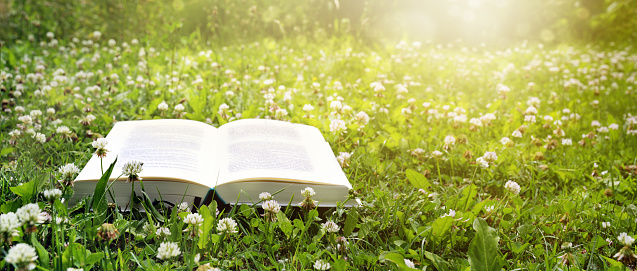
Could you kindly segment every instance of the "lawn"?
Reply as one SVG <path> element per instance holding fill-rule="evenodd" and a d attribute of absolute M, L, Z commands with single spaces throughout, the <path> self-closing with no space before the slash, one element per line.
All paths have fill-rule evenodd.
<path fill-rule="evenodd" d="M 637 199 L 637 54 L 633 45 L 523 41 L 501 46 L 459 42 L 397 41 L 365 45 L 352 35 L 337 35 L 316 40 L 289 36 L 277 38 L 261 37 L 255 41 L 223 44 L 143 38 L 127 39 L 107 38 L 93 29 L 81 35 L 57 38 L 54 33 L 20 39 L 0 47 L 0 95 L 3 103 L 0 124 L 0 270 L 335 270 L 613 270 L 634 270 L 636 261 Z M 89 197 L 72 206 L 73 179 L 93 155 L 112 155 L 103 139 L 117 121 L 171 118 L 193 119 L 216 127 L 238 119 L 267 118 L 316 126 L 328 142 L 353 187 L 349 194 L 360 202 L 356 207 L 300 208 L 272 202 L 266 207 L 242 205 L 223 208 L 214 203 L 197 207 L 191 202 L 169 206 L 138 195 L 132 213 L 107 203 L 104 197 Z M 105 177 L 121 175 L 104 164 Z M 109 192 L 104 186 L 96 188 L 96 196 Z M 298 191 L 299 197 L 311 198 L 309 191 Z"/>

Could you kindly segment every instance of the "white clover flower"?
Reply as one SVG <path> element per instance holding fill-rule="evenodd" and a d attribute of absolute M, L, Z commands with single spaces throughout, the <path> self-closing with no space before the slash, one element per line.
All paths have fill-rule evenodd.
<path fill-rule="evenodd" d="M 527 105 L 535 107 L 538 107 L 540 105 L 541 101 L 538 97 L 529 97 L 529 100 L 527 101 Z"/>
<path fill-rule="evenodd" d="M 143 164 L 141 161 L 133 160 L 132 160 L 125 163 L 122 168 L 122 174 L 126 176 L 137 176 L 141 171 L 142 173 L 143 167 L 142 169 Z"/>
<path fill-rule="evenodd" d="M 569 250 L 573 248 L 573 244 L 570 242 L 566 242 L 561 245 L 561 249 L 565 250 Z"/>
<path fill-rule="evenodd" d="M 288 115 L 288 111 L 286 109 L 280 108 L 275 111 L 275 117 L 279 119 L 280 119 Z"/>
<path fill-rule="evenodd" d="M 105 138 L 99 138 L 92 142 L 92 147 L 96 149 L 96 153 L 97 153 L 101 151 L 107 152 L 106 145 L 108 144 L 108 140 Z"/>
<path fill-rule="evenodd" d="M 8 212 L 10 213 L 0 215 L 0 243 L 7 242 L 9 244 L 13 236 L 18 236 L 18 232 L 17 230 L 21 225 L 20 221 L 16 214 L 12 212 Z"/>
<path fill-rule="evenodd" d="M 313 197 L 316 194 L 313 188 L 309 187 L 307 187 L 301 191 L 301 193 L 304 197 L 309 198 Z"/>
<path fill-rule="evenodd" d="M 267 192 L 263 192 L 259 194 L 259 199 L 263 201 L 267 201 L 272 199 L 273 198 L 271 194 Z"/>
<path fill-rule="evenodd" d="M 496 116 L 492 113 L 488 113 L 480 117 L 480 119 L 483 123 L 487 123 L 487 124 L 496 119 Z"/>
<path fill-rule="evenodd" d="M 536 115 L 538 113 L 537 109 L 533 106 L 529 106 L 525 111 L 525 115 Z"/>
<path fill-rule="evenodd" d="M 482 121 L 478 118 L 471 118 L 469 121 L 470 124 L 477 127 L 481 127 L 483 125 Z"/>
<path fill-rule="evenodd" d="M 377 82 L 373 82 L 370 84 L 370 88 L 371 88 L 376 92 L 381 92 L 385 90 L 385 87 L 381 84 L 383 83 Z"/>
<path fill-rule="evenodd" d="M 320 259 L 316 261 L 313 266 L 316 270 L 324 271 L 325 270 L 329 270 L 331 267 L 331 265 L 327 262 L 321 259 Z"/>
<path fill-rule="evenodd" d="M 496 161 L 498 157 L 496 153 L 494 152 L 486 152 L 483 156 L 484 160 L 490 163 L 492 163 Z"/>
<path fill-rule="evenodd" d="M 309 112 L 315 109 L 314 108 L 313 106 L 309 104 L 305 104 L 303 107 L 303 111 Z"/>
<path fill-rule="evenodd" d="M 20 130 L 15 129 L 11 131 L 7 134 L 12 138 L 16 138 L 18 137 L 23 133 Z"/>
<path fill-rule="evenodd" d="M 623 232 L 617 237 L 620 242 L 626 246 L 630 247 L 634 243 L 635 239 L 627 234 L 626 232 Z"/>
<path fill-rule="evenodd" d="M 336 120 L 331 120 L 330 127 L 330 131 L 333 132 L 339 133 L 339 134 L 347 129 L 345 122 L 345 121 L 338 119 L 334 119 Z"/>
<path fill-rule="evenodd" d="M 522 133 L 518 130 L 514 130 L 516 131 L 513 131 L 512 136 L 517 138 L 521 138 L 522 137 Z"/>
<path fill-rule="evenodd" d="M 572 144 L 572 140 L 570 139 L 562 139 L 562 145 L 569 146 L 573 145 Z"/>
<path fill-rule="evenodd" d="M 184 219 L 184 223 L 197 226 L 202 224 L 204 220 L 202 216 L 203 215 L 201 215 L 197 213 L 189 213 Z"/>
<path fill-rule="evenodd" d="M 356 121 L 362 125 L 366 125 L 368 124 L 370 119 L 369 115 L 365 112 L 363 111 L 359 111 L 355 116 Z"/>
<path fill-rule="evenodd" d="M 509 180 L 509 181 L 506 182 L 505 187 L 507 190 L 516 195 L 520 193 L 521 188 L 517 182 Z"/>
<path fill-rule="evenodd" d="M 591 126 L 594 127 L 600 127 L 601 125 L 601 123 L 599 121 L 595 120 L 594 119 L 591 123 Z"/>
<path fill-rule="evenodd" d="M 237 233 L 237 223 L 231 218 L 224 218 L 219 221 L 217 227 L 217 231 L 221 233 L 225 233 L 229 234 L 233 233 Z"/>
<path fill-rule="evenodd" d="M 34 140 L 35 139 L 42 144 L 46 143 L 46 135 L 43 134 L 38 132 L 33 135 Z"/>
<path fill-rule="evenodd" d="M 618 130 L 619 126 L 618 124 L 614 123 L 612 124 L 610 124 L 608 128 L 612 130 Z"/>
<path fill-rule="evenodd" d="M 335 100 L 330 103 L 330 108 L 336 111 L 337 111 L 341 110 L 343 106 L 341 102 L 342 101 Z"/>
<path fill-rule="evenodd" d="M 184 111 L 185 110 L 185 106 L 182 104 L 177 104 L 174 108 L 175 111 L 180 112 Z"/>
<path fill-rule="evenodd" d="M 51 190 L 47 190 L 43 191 L 43 194 L 46 199 L 51 202 L 55 201 L 56 199 L 61 197 L 62 195 L 62 191 L 59 189 L 49 189 Z"/>
<path fill-rule="evenodd" d="M 331 221 L 328 221 L 323 224 L 322 223 L 322 228 L 328 232 L 333 233 L 334 233 L 338 232 L 340 228 L 335 222 Z"/>
<path fill-rule="evenodd" d="M 36 118 L 42 115 L 42 111 L 41 110 L 37 110 L 37 109 L 35 110 L 31 110 L 29 115 L 33 118 Z"/>
<path fill-rule="evenodd" d="M 36 224 L 40 224 L 45 222 L 46 218 L 43 214 L 38 204 L 34 203 L 30 203 L 19 208 L 16 212 L 16 214 L 22 225 L 27 225 L 32 226 Z"/>
<path fill-rule="evenodd" d="M 178 212 L 183 212 L 188 210 L 188 206 L 189 206 L 188 202 L 182 202 L 176 207 L 178 208 Z"/>
<path fill-rule="evenodd" d="M 425 150 L 421 148 L 417 148 L 410 151 L 412 156 L 419 156 L 424 154 L 425 152 Z"/>
<path fill-rule="evenodd" d="M 485 169 L 489 167 L 489 163 L 482 157 L 478 157 L 476 160 L 476 164 L 479 166 L 481 167 L 479 168 Z"/>
<path fill-rule="evenodd" d="M 20 243 L 10 248 L 5 259 L 6 262 L 14 265 L 17 270 L 33 270 L 36 266 L 35 262 L 38 258 L 35 248 L 34 248 L 27 244 L 23 243 Z"/>
<path fill-rule="evenodd" d="M 500 83 L 496 86 L 496 90 L 497 92 L 502 94 L 502 93 L 506 94 L 506 93 L 510 92 L 510 88 L 507 86 Z"/>
<path fill-rule="evenodd" d="M 524 120 L 525 122 L 534 123 L 536 122 L 536 117 L 533 115 L 525 115 Z"/>
<path fill-rule="evenodd" d="M 79 168 L 72 163 L 69 163 L 59 168 L 59 172 L 62 174 L 63 178 L 68 179 L 73 179 L 75 175 L 76 174 L 80 172 Z"/>
<path fill-rule="evenodd" d="M 340 152 L 338 156 L 336 158 L 342 168 L 350 166 L 349 165 L 349 161 L 351 157 L 351 154 L 347 152 Z"/>
<path fill-rule="evenodd" d="M 610 225 L 610 222 L 602 222 L 601 224 L 603 228 L 607 228 L 610 227 L 611 223 Z"/>
<path fill-rule="evenodd" d="M 442 157 L 443 153 L 437 150 L 434 150 L 431 154 L 432 157 L 434 158 L 438 158 Z"/>
<path fill-rule="evenodd" d="M 510 144 L 512 141 L 511 139 L 507 137 L 503 137 L 500 141 L 501 144 L 506 146 Z"/>
<path fill-rule="evenodd" d="M 280 212 L 281 207 L 276 200 L 266 200 L 262 205 L 262 207 L 265 211 L 276 214 L 276 213 Z"/>
<path fill-rule="evenodd" d="M 218 109 L 218 114 L 224 116 L 225 116 L 227 112 L 230 107 L 225 103 L 224 103 L 220 105 Z"/>
<path fill-rule="evenodd" d="M 415 264 L 410 260 L 408 259 L 404 259 L 404 262 L 407 267 L 411 268 L 415 268 Z"/>
<path fill-rule="evenodd" d="M 72 132 L 71 131 L 67 126 L 60 126 L 56 129 L 56 133 L 63 135 L 68 135 Z"/>
<path fill-rule="evenodd" d="M 456 214 L 456 211 L 452 209 L 449 209 L 449 212 L 441 216 L 441 217 L 445 217 L 449 216 L 450 217 L 455 218 Z"/>
<path fill-rule="evenodd" d="M 169 106 L 168 105 L 165 101 L 163 101 L 158 105 L 157 109 L 161 111 L 165 111 L 168 110 Z"/>
<path fill-rule="evenodd" d="M 173 242 L 162 242 L 159 247 L 158 250 L 157 254 L 157 258 L 164 260 L 169 259 L 173 257 L 177 257 L 181 255 L 181 252 L 179 247 L 177 243 Z"/>
<path fill-rule="evenodd" d="M 29 115 L 26 115 L 18 117 L 18 120 L 24 124 L 27 125 L 31 125 L 33 122 L 33 120 L 31 116 Z"/>
<path fill-rule="evenodd" d="M 444 140 L 445 145 L 449 146 L 454 145 L 456 141 L 455 137 L 451 136 L 446 136 Z"/>
<path fill-rule="evenodd" d="M 55 219 L 55 223 L 59 225 L 59 224 L 68 223 L 69 219 L 66 217 L 56 217 Z"/>

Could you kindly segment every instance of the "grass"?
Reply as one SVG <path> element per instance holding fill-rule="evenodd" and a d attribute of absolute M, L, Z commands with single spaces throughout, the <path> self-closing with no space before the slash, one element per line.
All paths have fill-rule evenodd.
<path fill-rule="evenodd" d="M 637 54 L 629 47 L 556 46 L 551 48 L 526 43 L 500 50 L 454 44 L 447 46 L 403 42 L 373 49 L 341 37 L 318 44 L 289 39 L 221 47 L 194 48 L 183 45 L 109 41 L 80 36 L 78 41 L 26 41 L 1 49 L 2 117 L 0 121 L 2 156 L 0 211 L 6 216 L 32 203 L 52 218 L 29 228 L 28 219 L 22 219 L 15 235 L 2 239 L 0 269 L 9 270 L 20 265 L 9 259 L 10 249 L 23 242 L 36 250 L 38 269 L 131 270 L 205 270 L 210 267 L 232 270 L 298 270 L 319 268 L 318 260 L 328 263 L 333 270 L 410 270 L 409 264 L 428 270 L 483 270 L 623 269 L 636 267 L 634 259 L 612 257 L 625 246 L 618 239 L 619 234 L 637 235 L 634 167 L 637 155 L 635 84 Z M 107 205 L 103 198 L 89 198 L 74 207 L 64 202 L 74 193 L 72 187 L 60 186 L 60 167 L 70 162 L 81 168 L 93 154 L 92 140 L 107 135 L 114 121 L 163 118 L 187 118 L 218 126 L 235 119 L 272 118 L 319 127 L 337 157 L 343 151 L 352 155 L 341 164 L 362 204 L 357 207 L 306 211 L 284 206 L 274 222 L 261 215 L 263 210 L 244 205 L 217 212 L 216 203 L 193 210 L 201 216 L 201 224 L 186 224 L 184 219 L 190 211 L 152 204 L 152 200 L 139 196 L 140 207 L 127 214 Z M 173 258 L 158 257 L 161 244 L 171 242 L 180 249 Z M 224 217 L 237 222 L 236 233 L 224 232 L 217 227 Z M 44 190 L 60 188 L 64 194 L 52 202 L 44 197 Z M 520 194 L 511 193 L 504 185 L 510 180 L 520 185 Z M 345 131 L 331 131 L 333 120 L 344 120 Z M 340 228 L 330 233 L 322 225 L 331 220 Z M 487 152 L 495 152 L 497 158 L 489 161 Z M 157 108 L 163 101 L 169 106 L 165 111 Z M 43 134 L 44 140 L 33 137 L 34 132 Z M 309 112 L 303 110 L 305 104 L 314 106 Z M 69 134 L 58 128 L 68 126 Z M 173 109 L 183 104 L 183 112 Z M 223 103 L 229 108 L 218 112 Z"/>

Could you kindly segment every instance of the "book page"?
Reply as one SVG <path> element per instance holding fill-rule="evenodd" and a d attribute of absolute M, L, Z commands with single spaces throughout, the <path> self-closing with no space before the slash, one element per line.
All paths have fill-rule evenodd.
<path fill-rule="evenodd" d="M 219 138 L 222 143 L 220 149 L 221 156 L 219 184 L 230 182 L 244 182 L 262 180 L 287 182 L 292 181 L 311 184 L 339 185 L 351 187 L 336 160 L 331 150 L 318 129 L 312 126 L 265 119 L 251 119 L 232 122 L 219 128 Z"/>
<path fill-rule="evenodd" d="M 216 175 L 217 169 L 213 167 L 215 163 L 215 140 L 217 132 L 216 128 L 200 122 L 187 120 L 148 120 L 144 121 L 132 121 L 118 122 L 106 138 L 109 142 L 106 148 L 109 150 L 103 164 L 106 169 L 114 159 L 118 157 L 112 178 L 119 176 L 125 163 L 132 160 L 138 160 L 144 163 L 140 177 L 144 178 L 177 179 L 197 183 L 201 183 L 211 175 Z M 93 156 L 78 178 L 78 180 L 99 179 L 100 171 L 99 158 Z"/>

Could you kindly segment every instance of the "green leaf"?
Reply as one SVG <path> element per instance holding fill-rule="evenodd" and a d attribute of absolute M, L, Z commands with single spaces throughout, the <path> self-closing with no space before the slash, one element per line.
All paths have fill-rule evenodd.
<path fill-rule="evenodd" d="M 456 203 L 455 209 L 457 210 L 466 211 L 467 207 L 472 205 L 472 204 L 474 200 L 477 195 L 478 189 L 475 185 L 471 184 L 471 185 L 465 187 L 462 191 L 462 196 Z"/>
<path fill-rule="evenodd" d="M 430 260 L 433 264 L 436 269 L 442 271 L 446 271 L 448 270 L 447 265 L 449 264 L 445 261 L 439 256 L 430 252 L 426 251 L 424 253 L 426 258 Z"/>
<path fill-rule="evenodd" d="M 289 238 L 290 238 L 294 227 L 289 219 L 287 218 L 283 212 L 278 212 L 276 215 L 278 222 L 278 226 L 285 235 Z"/>
<path fill-rule="evenodd" d="M 516 254 L 518 254 L 522 252 L 529 246 L 530 246 L 530 243 L 526 243 L 523 245 L 517 242 L 514 242 L 511 246 L 511 251 Z"/>
<path fill-rule="evenodd" d="M 607 261 L 611 266 L 612 267 L 622 267 L 623 265 L 623 264 L 611 258 L 606 257 L 602 255 L 599 256 L 601 257 Z"/>
<path fill-rule="evenodd" d="M 208 207 L 208 206 L 203 205 L 199 210 L 199 214 L 202 215 L 203 219 L 204 220 L 202 225 L 201 226 L 201 232 L 200 237 L 198 241 L 198 246 L 203 249 L 206 245 L 209 240 L 208 237 L 210 234 L 213 225 L 214 219 L 214 218 L 211 214 L 211 212 Z"/>
<path fill-rule="evenodd" d="M 430 186 L 430 183 L 429 183 L 424 175 L 411 169 L 406 169 L 406 174 L 407 178 L 409 181 L 415 188 L 427 190 L 425 189 Z"/>
<path fill-rule="evenodd" d="M 358 212 L 354 209 L 350 209 L 346 218 L 343 230 L 343 235 L 347 237 L 348 236 L 350 236 L 354 229 L 358 221 Z"/>
<path fill-rule="evenodd" d="M 595 243 L 595 248 L 598 249 L 605 246 L 609 244 L 609 242 L 608 242 L 602 238 L 597 238 L 596 245 Z"/>
<path fill-rule="evenodd" d="M 92 206 L 94 211 L 97 215 L 96 219 L 99 220 L 94 224 L 98 225 L 102 223 L 106 217 L 106 213 L 108 205 L 107 206 L 106 192 L 107 184 L 115 165 L 117 161 L 117 157 L 109 167 L 104 173 L 96 185 L 93 195 L 93 202 Z"/>
<path fill-rule="evenodd" d="M 449 216 L 445 216 L 447 217 L 442 217 L 435 220 L 432 224 L 432 234 L 437 237 L 440 238 L 446 235 L 449 230 L 453 224 L 454 218 Z"/>
<path fill-rule="evenodd" d="M 31 199 L 35 193 L 35 190 L 36 180 L 33 180 L 18 186 L 8 188 L 12 191 L 12 192 L 21 197 L 22 203 L 25 204 L 31 202 Z"/>
<path fill-rule="evenodd" d="M 31 242 L 34 246 L 36 249 L 39 258 L 39 262 L 41 266 L 45 268 L 49 268 L 49 262 L 50 262 L 49 258 L 49 254 L 47 250 L 40 244 L 36 237 L 36 234 L 31 234 Z"/>
<path fill-rule="evenodd" d="M 217 216 L 217 202 L 213 200 L 212 200 L 208 207 L 210 214 L 213 218 L 216 218 Z"/>
<path fill-rule="evenodd" d="M 386 260 L 395 263 L 400 269 L 401 270 L 419 270 L 417 269 L 411 268 L 406 265 L 404 259 L 404 257 L 400 254 L 392 252 L 383 252 L 379 257 L 380 260 Z"/>
<path fill-rule="evenodd" d="M 221 236 L 217 234 L 213 234 L 209 237 L 211 237 L 211 242 L 214 244 L 218 243 L 220 241 L 221 237 Z"/>
<path fill-rule="evenodd" d="M 307 220 L 305 224 L 305 229 L 303 230 L 307 231 L 313 223 L 316 217 L 318 217 L 318 212 L 316 209 L 312 209 L 314 210 L 309 211 Z"/>
<path fill-rule="evenodd" d="M 637 207 L 635 205 L 631 204 L 629 204 L 626 208 L 626 212 L 630 214 L 631 216 L 636 217 L 637 217 Z"/>
<path fill-rule="evenodd" d="M 535 226 L 527 223 L 522 225 L 517 228 L 518 233 L 520 237 L 523 237 L 527 235 L 532 233 L 535 229 Z"/>
<path fill-rule="evenodd" d="M 86 265 L 90 267 L 91 266 L 101 260 L 104 256 L 105 255 L 101 252 L 96 252 L 98 253 L 93 253 L 87 256 L 86 261 Z"/>
<path fill-rule="evenodd" d="M 158 211 L 153 205 L 150 197 L 146 192 L 142 190 L 143 198 L 142 204 L 146 212 L 153 215 L 153 217 L 159 221 L 160 222 L 164 222 L 165 220 L 164 216 L 160 213 Z"/>
<path fill-rule="evenodd" d="M 4 148 L 0 149 L 0 156 L 3 156 L 10 153 L 14 151 L 15 148 L 11 147 L 7 148 Z"/>
<path fill-rule="evenodd" d="M 6 202 L 0 206 L 0 212 L 5 214 L 10 212 L 14 212 L 23 205 L 22 204 L 18 199 L 14 199 L 16 200 Z"/>
<path fill-rule="evenodd" d="M 473 227 L 477 233 L 471 242 L 468 249 L 469 262 L 472 271 L 500 271 L 502 266 L 500 264 L 500 257 L 498 247 L 498 242 L 499 238 L 496 231 L 492 228 L 488 226 L 487 222 L 481 218 L 476 218 L 473 223 Z"/>

